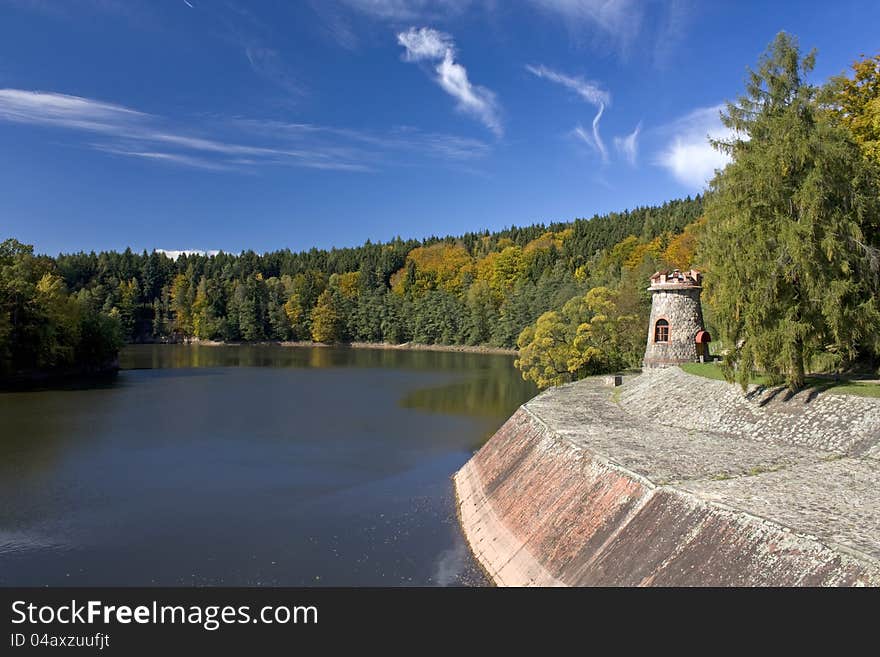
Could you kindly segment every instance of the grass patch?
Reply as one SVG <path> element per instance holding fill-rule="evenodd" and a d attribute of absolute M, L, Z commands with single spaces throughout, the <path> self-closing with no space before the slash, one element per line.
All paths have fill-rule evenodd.
<path fill-rule="evenodd" d="M 813 376 L 806 379 L 806 390 L 814 389 L 835 394 L 845 394 L 865 397 L 880 398 L 880 383 L 873 381 L 864 381 L 845 379 L 835 380 Z M 714 361 L 709 363 L 685 363 L 679 364 L 682 370 L 690 374 L 716 380 L 725 380 L 719 363 Z M 766 377 L 758 375 L 752 378 L 750 382 L 763 385 L 769 385 L 769 381 Z"/>
<path fill-rule="evenodd" d="M 679 366 L 683 371 L 690 374 L 716 380 L 726 381 L 719 361 L 705 363 L 680 363 Z M 750 383 L 765 385 L 769 385 L 769 379 L 761 374 L 750 378 Z"/>
<path fill-rule="evenodd" d="M 721 367 L 714 362 L 707 363 L 680 363 L 680 368 L 687 373 L 711 379 L 720 380 L 725 380 L 721 370 Z"/>
<path fill-rule="evenodd" d="M 865 397 L 880 398 L 880 384 L 872 382 L 846 381 L 843 381 L 828 388 L 828 392 L 836 394 L 846 394 Z"/>

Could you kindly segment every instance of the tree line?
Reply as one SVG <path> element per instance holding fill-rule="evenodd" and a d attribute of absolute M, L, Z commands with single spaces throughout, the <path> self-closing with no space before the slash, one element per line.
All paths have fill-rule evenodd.
<path fill-rule="evenodd" d="M 35 259 L 83 309 L 114 320 L 124 341 L 180 340 L 259 341 L 313 340 L 328 343 L 355 341 L 405 343 L 492 345 L 513 348 L 522 329 L 548 310 L 561 305 L 582 289 L 594 269 L 612 266 L 603 255 L 621 241 L 665 243 L 701 214 L 701 198 L 689 199 L 567 222 L 442 238 L 364 244 L 355 248 L 293 252 L 286 250 L 259 255 L 251 251 L 239 254 L 183 255 L 174 260 L 161 253 L 110 252 L 62 254 L 55 258 L 40 256 Z"/>

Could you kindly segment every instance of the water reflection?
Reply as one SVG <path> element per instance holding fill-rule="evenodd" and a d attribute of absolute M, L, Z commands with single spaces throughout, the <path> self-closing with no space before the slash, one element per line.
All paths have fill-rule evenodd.
<path fill-rule="evenodd" d="M 455 372 L 469 374 L 479 371 L 489 371 L 505 377 L 511 377 L 513 356 L 501 354 L 482 354 L 478 353 L 332 347 L 287 347 L 279 345 L 225 345 L 221 346 L 172 344 L 168 345 L 132 345 L 125 348 L 120 355 L 120 365 L 122 369 L 253 367 L 333 368 L 345 367 L 396 369 Z"/>
<path fill-rule="evenodd" d="M 149 345 L 126 348 L 121 356 L 122 370 L 113 386 L 0 394 L 0 585 L 300 585 L 465 584 L 485 581 L 463 547 L 456 522 L 449 478 L 485 437 L 534 393 L 519 377 L 509 356 L 453 353 L 258 346 L 236 347 Z"/>
<path fill-rule="evenodd" d="M 534 385 L 516 377 L 475 376 L 471 378 L 441 386 L 419 389 L 407 394 L 400 402 L 402 407 L 419 409 L 446 414 L 461 414 L 494 418 L 500 417 L 514 409 L 525 399 L 532 397 L 537 391 Z"/>

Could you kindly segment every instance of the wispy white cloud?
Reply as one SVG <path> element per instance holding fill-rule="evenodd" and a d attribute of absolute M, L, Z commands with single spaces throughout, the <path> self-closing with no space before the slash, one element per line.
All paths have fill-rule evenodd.
<path fill-rule="evenodd" d="M 111 154 L 194 168 L 220 171 L 279 165 L 342 171 L 370 171 L 381 165 L 392 166 L 404 159 L 409 163 L 414 159 L 431 158 L 456 162 L 483 157 L 490 152 L 489 145 L 477 140 L 404 128 L 378 133 L 315 125 L 241 119 L 221 121 L 201 126 L 201 134 L 174 127 L 161 117 L 114 104 L 71 95 L 0 88 L 0 122 L 27 124 L 99 136 L 101 140 L 89 139 L 84 144 L 89 148 Z M 203 135 L 210 126 L 216 134 L 235 134 L 238 139 Z"/>
<path fill-rule="evenodd" d="M 418 28 L 412 27 L 406 31 L 397 34 L 398 43 L 405 48 L 404 59 L 410 62 L 437 62 L 434 68 L 435 80 L 443 90 L 457 100 L 457 109 L 476 118 L 499 137 L 503 134 L 503 130 L 499 116 L 499 110 L 495 95 L 491 90 L 471 83 L 466 68 L 456 61 L 456 51 L 454 41 L 450 35 L 426 27 Z"/>
<path fill-rule="evenodd" d="M 560 73 L 542 65 L 527 65 L 526 69 L 537 77 L 544 78 L 562 85 L 577 93 L 582 99 L 595 106 L 606 105 L 610 104 L 611 98 L 610 93 L 602 89 L 598 83 L 586 80 L 581 77 L 575 77 Z"/>
<path fill-rule="evenodd" d="M 349 161 L 334 154 L 318 150 L 294 150 L 282 147 L 244 144 L 216 140 L 164 129 L 161 118 L 118 105 L 71 95 L 13 89 L 0 89 L 0 121 L 66 128 L 91 133 L 98 133 L 112 142 L 91 146 L 105 152 L 209 169 L 205 161 L 192 157 L 193 151 L 204 154 L 250 156 L 261 164 L 286 164 L 313 168 L 349 170 L 366 170 L 370 168 L 361 163 Z M 214 160 L 209 168 L 232 168 L 233 163 L 227 160 Z M 190 153 L 157 150 L 156 146 L 181 149 Z"/>
<path fill-rule="evenodd" d="M 573 134 L 598 152 L 604 162 L 608 162 L 608 156 L 607 151 L 598 131 L 598 122 L 603 112 L 604 108 L 602 106 L 593 121 L 591 132 L 587 132 L 582 125 L 578 124 L 573 130 Z"/>
<path fill-rule="evenodd" d="M 355 50 L 360 46 L 362 35 L 358 34 L 356 27 L 362 22 L 364 17 L 373 21 L 383 23 L 398 30 L 409 24 L 442 22 L 459 17 L 475 5 L 491 7 L 495 0 L 338 0 L 334 2 L 326 0 L 309 0 L 312 9 L 320 20 L 321 25 L 319 29 L 330 40 L 346 50 Z"/>
<path fill-rule="evenodd" d="M 139 150 L 134 144 L 129 146 L 94 143 L 90 145 L 93 149 L 113 155 L 119 155 L 186 167 L 216 171 L 229 171 L 234 167 L 197 156 L 157 151 Z"/>
<path fill-rule="evenodd" d="M 124 128 L 133 129 L 145 123 L 151 116 L 122 106 L 71 95 L 12 89 L 0 89 L 0 120 L 9 122 L 51 125 L 87 130 L 95 132 L 118 132 Z"/>
<path fill-rule="evenodd" d="M 405 47 L 404 60 L 412 62 L 424 60 L 437 60 L 445 58 L 448 53 L 452 57 L 456 56 L 454 42 L 451 36 L 433 29 L 424 27 L 419 29 L 413 27 L 408 30 L 397 35 L 398 43 Z"/>
<path fill-rule="evenodd" d="M 601 154 L 603 161 L 607 161 L 608 159 L 607 151 L 601 138 L 599 131 L 599 122 L 605 109 L 605 104 L 600 104 L 598 111 L 592 122 L 592 130 L 595 143 Z"/>
<path fill-rule="evenodd" d="M 342 0 L 343 4 L 361 12 L 379 19 L 394 21 L 435 20 L 439 18 L 457 15 L 461 13 L 472 4 L 471 0 Z"/>
<path fill-rule="evenodd" d="M 606 107 L 611 101 L 611 96 L 609 92 L 601 88 L 597 83 L 585 80 L 581 77 L 570 76 L 553 70 L 543 65 L 527 65 L 526 69 L 535 76 L 546 79 L 561 85 L 576 93 L 583 100 L 597 108 L 597 112 L 592 122 L 592 130 L 589 134 L 579 124 L 574 130 L 574 134 L 598 151 L 603 161 L 608 161 L 608 154 L 599 130 L 600 121 Z"/>
<path fill-rule="evenodd" d="M 645 4 L 634 0 L 527 0 L 533 5 L 547 13 L 561 17 L 568 26 L 571 34 L 581 34 L 585 26 L 595 28 L 599 34 L 615 43 L 619 48 L 626 49 L 631 45 L 640 32 L 645 14 Z"/>
<path fill-rule="evenodd" d="M 695 109 L 687 115 L 660 129 L 661 134 L 669 135 L 667 144 L 656 158 L 655 163 L 667 169 L 673 177 L 683 185 L 694 190 L 702 190 L 717 170 L 729 164 L 730 157 L 710 146 L 709 139 L 729 139 L 733 133 L 721 123 L 720 116 L 723 104 L 709 107 Z"/>
<path fill-rule="evenodd" d="M 292 143 L 333 141 L 342 144 L 350 144 L 349 149 L 366 149 L 375 164 L 397 158 L 397 154 L 424 157 L 461 162 L 478 160 L 489 155 L 492 149 L 490 145 L 480 140 L 442 133 L 425 132 L 415 128 L 404 126 L 381 132 L 373 132 L 304 123 L 293 123 L 271 120 L 239 120 L 235 122 L 250 132 L 281 137 Z"/>
<path fill-rule="evenodd" d="M 632 133 L 623 137 L 615 137 L 614 142 L 615 146 L 620 153 L 626 158 L 630 165 L 635 166 L 638 154 L 638 140 L 641 130 L 642 122 L 640 121 Z"/>

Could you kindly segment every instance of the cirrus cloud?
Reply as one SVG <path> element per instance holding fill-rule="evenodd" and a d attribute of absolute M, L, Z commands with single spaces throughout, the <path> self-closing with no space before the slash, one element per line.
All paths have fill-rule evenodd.
<path fill-rule="evenodd" d="M 433 70 L 435 82 L 448 94 L 456 99 L 458 110 L 477 119 L 499 137 L 504 133 L 499 115 L 499 107 L 494 93 L 486 88 L 472 83 L 464 66 L 456 61 L 456 49 L 452 36 L 427 27 L 418 28 L 412 27 L 397 34 L 398 43 L 405 48 L 403 59 L 409 62 L 436 62 Z"/>
<path fill-rule="evenodd" d="M 491 150 L 488 144 L 479 140 L 440 133 L 431 133 L 408 127 L 399 127 L 382 131 L 366 131 L 302 123 L 290 123 L 260 119 L 219 120 L 200 126 L 198 132 L 177 126 L 166 118 L 107 102 L 68 94 L 0 88 L 0 123 L 22 124 L 67 131 L 72 135 L 87 136 L 80 144 L 89 149 L 112 155 L 197 169 L 220 171 L 244 170 L 264 166 L 291 166 L 315 169 L 358 172 L 373 171 L 379 166 L 398 163 L 409 165 L 426 158 L 444 160 L 459 164 L 485 157 Z"/>
<path fill-rule="evenodd" d="M 558 72 L 542 65 L 527 65 L 526 70 L 536 76 L 556 83 L 574 92 L 583 100 L 597 108 L 597 112 L 592 122 L 592 129 L 589 134 L 580 124 L 573 130 L 573 134 L 595 149 L 600 155 L 604 163 L 608 161 L 608 154 L 599 130 L 599 124 L 606 107 L 611 101 L 611 94 L 594 82 L 588 81 L 581 77 L 572 76 Z"/>
<path fill-rule="evenodd" d="M 637 125 L 633 132 L 626 136 L 622 137 L 614 137 L 614 143 L 616 148 L 626 159 L 633 167 L 636 164 L 638 152 L 638 140 L 642 126 L 641 120 Z"/>

